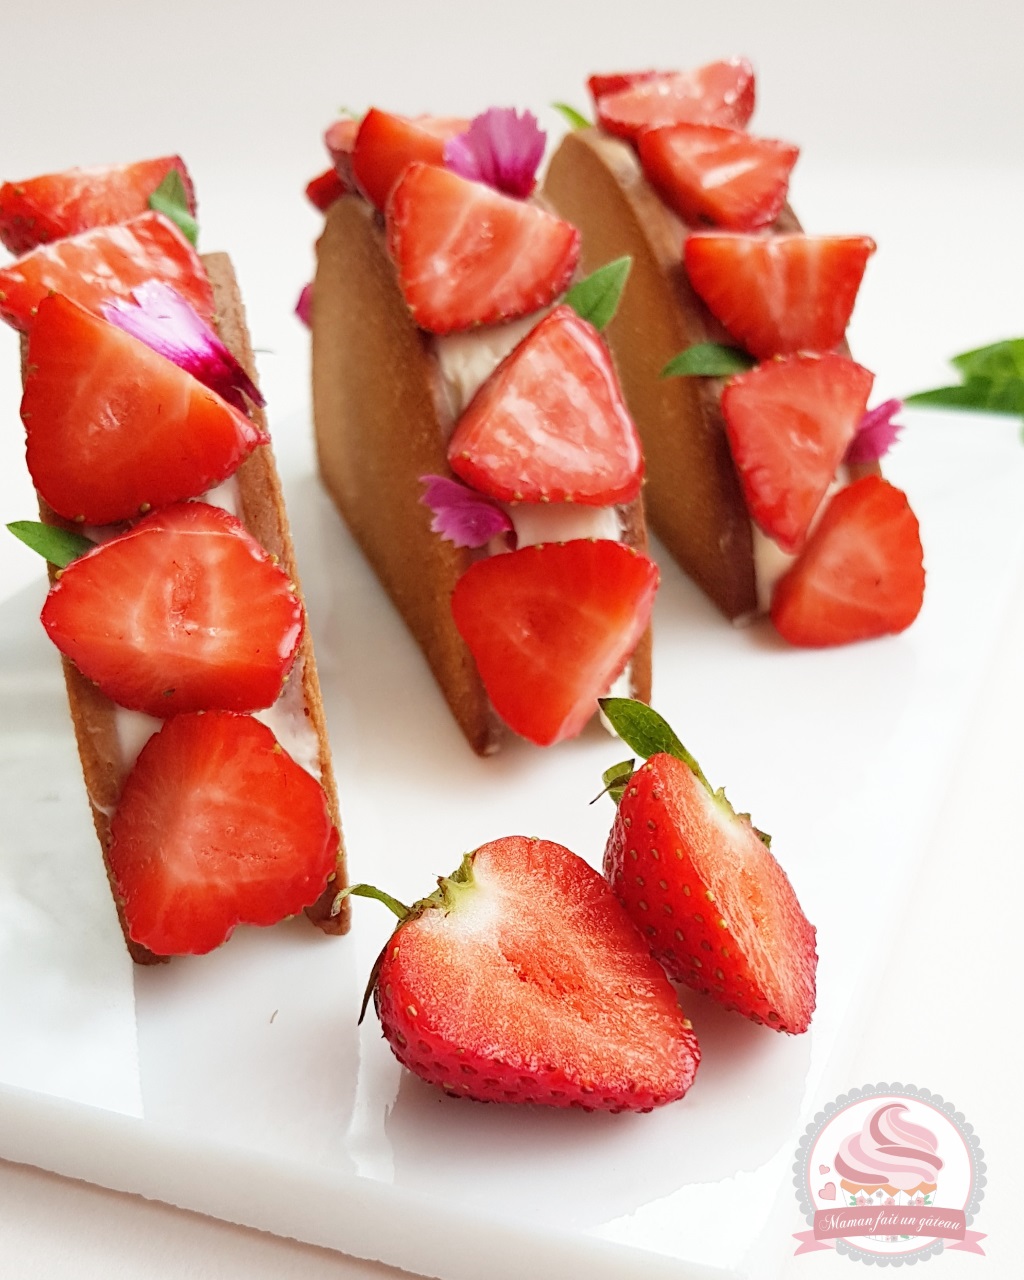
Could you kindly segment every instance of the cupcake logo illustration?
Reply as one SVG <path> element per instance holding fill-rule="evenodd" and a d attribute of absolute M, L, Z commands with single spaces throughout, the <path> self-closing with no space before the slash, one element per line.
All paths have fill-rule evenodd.
<path fill-rule="evenodd" d="M 800 1141 L 794 1172 L 797 1197 L 810 1230 L 795 1233 L 797 1254 L 829 1249 L 871 1265 L 902 1265 L 931 1257 L 947 1249 L 983 1254 L 983 1235 L 970 1229 L 984 1196 L 985 1166 L 978 1138 L 964 1116 L 950 1103 L 924 1089 L 896 1084 L 878 1084 L 848 1091 L 818 1113 Z"/>

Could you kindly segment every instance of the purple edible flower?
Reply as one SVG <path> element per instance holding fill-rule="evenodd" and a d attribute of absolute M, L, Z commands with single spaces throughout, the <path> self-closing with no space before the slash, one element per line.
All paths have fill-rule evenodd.
<path fill-rule="evenodd" d="M 483 182 L 504 193 L 517 198 L 526 198 L 534 188 L 536 172 L 545 149 L 545 134 L 539 127 L 536 117 L 529 111 L 519 113 L 511 108 L 491 108 L 473 119 L 466 131 L 448 140 L 444 148 L 444 162 L 447 168 L 465 178 Z"/>
<path fill-rule="evenodd" d="M 245 399 L 262 408 L 266 401 L 246 372 L 216 334 L 174 288 L 158 280 L 150 280 L 132 290 L 135 303 L 113 300 L 102 304 L 102 312 L 106 319 L 189 373 L 242 413 L 249 412 Z"/>
<path fill-rule="evenodd" d="M 429 507 L 434 514 L 430 529 L 458 547 L 476 548 L 486 545 L 493 537 L 513 531 L 513 524 L 506 512 L 494 502 L 460 482 L 436 475 L 425 475 L 418 478 L 427 489 L 419 501 Z"/>
<path fill-rule="evenodd" d="M 294 309 L 295 314 L 306 327 L 311 327 L 311 314 L 313 285 L 310 281 L 302 288 Z"/>
<path fill-rule="evenodd" d="M 886 401 L 865 413 L 847 450 L 844 461 L 848 463 L 863 463 L 877 461 L 887 453 L 902 429 L 902 425 L 892 420 L 903 408 L 902 401 L 894 398 Z"/>

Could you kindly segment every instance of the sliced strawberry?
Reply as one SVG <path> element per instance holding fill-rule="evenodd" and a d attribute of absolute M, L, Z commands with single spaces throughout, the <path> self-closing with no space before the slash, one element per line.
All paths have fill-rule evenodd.
<path fill-rule="evenodd" d="M 873 374 L 854 362 L 836 354 L 791 356 L 770 361 L 732 379 L 723 392 L 721 400 L 727 435 L 751 518 L 786 551 L 794 552 L 803 544 L 808 528 L 859 425 L 873 384 Z"/>
<path fill-rule="evenodd" d="M 757 358 L 800 351 L 831 351 L 841 342 L 851 314 L 868 257 L 876 250 L 871 238 L 860 236 L 813 237 L 800 234 L 769 236 L 700 232 L 689 235 L 684 246 L 684 264 L 694 289 L 734 337 Z"/>
<path fill-rule="evenodd" d="M 715 794 L 687 763 L 669 754 L 654 754 L 626 783 L 605 851 L 604 871 L 619 899 L 671 977 L 776 1030 L 797 1033 L 807 1030 L 815 1005 L 815 931 L 804 915 L 788 878 L 746 815 L 737 815 L 720 792 Z"/>
<path fill-rule="evenodd" d="M 638 141 L 639 156 L 646 175 L 665 200 L 687 223 L 705 221 L 734 230 L 754 230 L 772 224 L 785 204 L 791 170 L 799 154 L 799 148 L 773 139 L 756 138 L 742 131 L 711 125 L 685 123 L 641 132 Z"/>
<path fill-rule="evenodd" d="M 314 207 L 324 213 L 338 199 L 350 190 L 338 175 L 336 169 L 332 167 L 319 174 L 306 185 L 305 190 L 306 197 Z"/>
<path fill-rule="evenodd" d="M 635 72 L 595 74 L 587 78 L 587 87 L 595 106 L 602 97 L 619 92 L 646 81 L 670 76 L 675 73 L 653 70 Z"/>
<path fill-rule="evenodd" d="M 0 317 L 25 332 L 31 327 L 39 301 L 54 291 L 97 313 L 102 302 L 117 298 L 130 301 L 133 288 L 154 278 L 174 287 L 208 323 L 213 319 L 214 307 L 212 288 L 200 258 L 182 234 L 161 214 L 149 211 L 118 226 L 102 227 L 36 249 L 0 270 Z"/>
<path fill-rule="evenodd" d="M 448 460 L 454 472 L 480 492 L 508 502 L 575 502 L 603 506 L 632 501 L 639 492 L 643 474 L 642 450 L 636 429 L 625 405 L 607 347 L 596 329 L 563 304 L 546 316 L 509 355 L 478 392 L 456 426 L 449 445 Z"/>
<path fill-rule="evenodd" d="M 353 170 L 358 187 L 379 210 L 384 210 L 390 192 L 406 167 L 414 161 L 440 166 L 444 164 L 444 144 L 450 138 L 466 130 L 470 121 L 460 118 L 421 117 L 414 119 L 388 113 L 372 108 L 363 119 L 357 134 L 352 155 Z"/>
<path fill-rule="evenodd" d="M 406 913 L 383 951 L 374 990 L 383 1032 L 399 1060 L 421 1078 L 455 1096 L 480 1100 L 611 1111 L 645 1111 L 681 1097 L 692 1083 L 700 1057 L 698 1044 L 667 980 L 601 876 L 568 849 L 549 841 L 513 836 L 488 843 L 467 856 L 453 876 L 439 880 L 439 890 Z"/>
<path fill-rule="evenodd" d="M 355 180 L 352 168 L 352 154 L 361 121 L 350 117 L 344 117 L 333 121 L 324 133 L 324 142 L 339 177 L 348 189 L 355 189 Z"/>
<path fill-rule="evenodd" d="M 21 413 L 27 432 L 27 462 L 37 489 L 53 510 L 67 519 L 100 525 L 132 518 L 153 508 L 200 494 L 230 476 L 252 450 L 269 439 L 248 418 L 150 347 L 56 293 L 42 300 L 29 339 Z"/>
<path fill-rule="evenodd" d="M 303 611 L 290 580 L 236 518 L 218 507 L 192 502 L 171 505 L 145 518 L 126 533 L 100 545 L 63 569 L 49 592 L 42 614 L 43 626 L 60 651 L 117 704 L 163 718 L 182 712 L 215 709 L 247 712 L 272 705 L 279 696 L 302 634 Z"/>
<path fill-rule="evenodd" d="M 753 112 L 755 101 L 755 81 L 752 67 L 745 58 L 711 63 L 688 72 L 658 74 L 645 77 L 616 92 L 607 93 L 597 99 L 597 121 L 607 132 L 632 140 L 644 129 L 687 122 L 718 125 L 741 129 L 747 124 Z"/>
<path fill-rule="evenodd" d="M 578 735 L 597 710 L 596 701 L 622 671 L 648 624 L 658 583 L 658 570 L 651 560 L 619 543 L 603 540 L 576 540 L 560 544 L 535 545 L 475 562 L 458 581 L 451 599 L 455 625 L 468 645 L 495 710 L 513 731 L 543 747 Z"/>
<path fill-rule="evenodd" d="M 146 743 L 126 781 L 111 823 L 110 870 L 132 939 L 159 955 L 203 954 L 221 944 L 238 924 L 269 925 L 295 914 L 318 899 L 335 867 L 339 840 L 321 785 L 283 750 L 268 727 L 253 718 L 220 710 L 174 717 Z"/>
<path fill-rule="evenodd" d="M 94 228 L 123 222 L 149 210 L 150 197 L 173 167 L 181 174 L 188 197 L 189 210 L 194 216 L 196 209 L 193 185 L 183 161 L 176 155 L 128 164 L 88 168 L 78 168 L 0 186 L 0 239 L 14 254 L 23 254 L 38 246 Z"/>
<path fill-rule="evenodd" d="M 417 325 L 437 334 L 507 321 L 546 306 L 567 288 L 579 259 L 580 235 L 570 224 L 529 203 L 500 194 L 482 183 L 472 182 L 436 166 L 414 163 L 407 168 L 392 192 L 386 212 L 388 249 L 397 267 L 400 287 Z"/>
<path fill-rule="evenodd" d="M 925 579 L 919 526 L 904 493 L 877 475 L 867 475 L 835 494 L 808 540 L 799 559 L 776 585 L 771 606 L 771 618 L 779 633 L 793 645 L 816 647 L 837 645 L 903 631 L 916 619 L 922 605 Z"/>

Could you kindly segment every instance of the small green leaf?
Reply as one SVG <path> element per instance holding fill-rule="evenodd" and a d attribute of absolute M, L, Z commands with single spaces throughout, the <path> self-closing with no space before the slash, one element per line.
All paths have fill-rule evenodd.
<path fill-rule="evenodd" d="M 604 794 L 609 794 L 617 806 L 625 788 L 634 771 L 635 760 L 631 758 L 610 767 L 603 772 L 602 779 L 605 785 L 601 792 L 591 800 L 590 804 L 596 803 Z"/>
<path fill-rule="evenodd" d="M 632 257 L 623 256 L 599 268 L 570 288 L 563 301 L 570 306 L 585 320 L 599 330 L 603 330 L 615 314 L 632 265 Z"/>
<path fill-rule="evenodd" d="M 344 898 L 350 896 L 360 896 L 377 900 L 387 906 L 400 920 L 404 920 L 410 913 L 410 909 L 386 892 L 368 884 L 362 883 L 349 886 L 339 892 L 335 899 L 335 905 L 339 905 Z"/>
<path fill-rule="evenodd" d="M 198 224 L 190 211 L 186 188 L 180 171 L 176 167 L 171 169 L 150 196 L 148 202 L 150 208 L 163 214 L 174 223 L 193 246 L 197 243 L 198 233 Z"/>
<path fill-rule="evenodd" d="M 686 764 L 705 787 L 711 792 L 711 787 L 695 759 L 687 750 L 666 721 L 654 710 L 642 702 L 631 699 L 610 697 L 599 699 L 599 705 L 620 738 L 638 753 L 646 758 L 659 753 L 670 754 Z"/>
<path fill-rule="evenodd" d="M 963 353 L 952 358 L 951 363 L 964 379 L 961 385 L 936 388 L 904 397 L 904 403 L 922 407 L 940 407 L 1024 417 L 1024 337 L 1004 341 Z"/>
<path fill-rule="evenodd" d="M 591 122 L 571 105 L 563 102 L 555 102 L 551 104 L 554 110 L 558 111 L 574 130 L 591 127 Z"/>
<path fill-rule="evenodd" d="M 749 354 L 739 348 L 708 342 L 694 345 L 681 352 L 666 364 L 659 376 L 663 378 L 690 376 L 704 376 L 724 377 L 751 369 L 756 362 Z"/>
<path fill-rule="evenodd" d="M 63 568 L 96 545 L 82 535 L 40 522 L 32 521 L 17 521 L 7 524 L 8 530 L 34 551 L 59 568 Z"/>

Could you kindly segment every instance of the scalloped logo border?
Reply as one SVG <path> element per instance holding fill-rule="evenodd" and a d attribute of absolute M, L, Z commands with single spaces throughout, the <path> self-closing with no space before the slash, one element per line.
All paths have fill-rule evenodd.
<path fill-rule="evenodd" d="M 972 1126 L 952 1103 L 927 1089 L 896 1083 L 879 1083 L 851 1089 L 840 1095 L 816 1114 L 799 1141 L 793 1171 L 797 1202 L 810 1230 L 793 1234 L 798 1243 L 795 1255 L 831 1248 L 854 1261 L 880 1267 L 913 1264 L 940 1254 L 947 1249 L 984 1255 L 980 1242 L 985 1236 L 970 1229 L 979 1213 L 987 1181 L 983 1150 Z M 824 1212 L 812 1200 L 810 1189 L 814 1180 L 820 1181 L 830 1170 L 833 1153 L 818 1150 L 819 1141 L 826 1130 L 831 1130 L 840 1114 L 868 1099 L 893 1100 L 910 1099 L 924 1103 L 962 1142 L 970 1169 L 968 1190 L 963 1204 L 955 1206 L 934 1206 L 937 1212 L 949 1207 L 963 1223 L 962 1234 L 928 1238 L 925 1243 L 902 1251 L 883 1253 L 866 1249 L 860 1235 L 837 1236 L 824 1230 L 820 1215 Z M 826 1192 L 830 1185 L 835 1199 L 835 1182 L 824 1185 Z"/>

